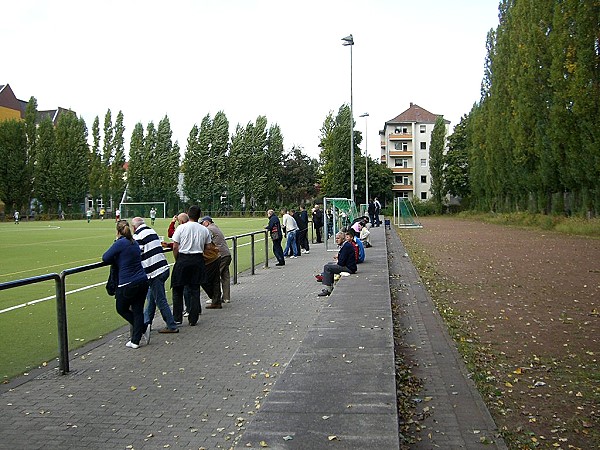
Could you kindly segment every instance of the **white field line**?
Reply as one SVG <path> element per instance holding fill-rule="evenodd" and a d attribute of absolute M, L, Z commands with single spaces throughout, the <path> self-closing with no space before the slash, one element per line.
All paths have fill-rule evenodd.
<path fill-rule="evenodd" d="M 54 295 L 43 298 L 31 301 L 0 310 L 0 314 L 19 309 L 28 306 L 34 305 L 38 303 L 50 300 L 53 300 L 57 297 Z M 66 295 L 72 294 L 84 291 L 93 288 L 104 285 L 106 283 L 104 282 L 89 285 L 81 288 L 66 292 Z M 251 243 L 247 243 L 237 246 L 240 247 L 249 246 Z M 259 240 L 255 240 L 255 243 L 265 240 L 263 238 Z M 229 249 L 232 250 L 232 248 Z"/>

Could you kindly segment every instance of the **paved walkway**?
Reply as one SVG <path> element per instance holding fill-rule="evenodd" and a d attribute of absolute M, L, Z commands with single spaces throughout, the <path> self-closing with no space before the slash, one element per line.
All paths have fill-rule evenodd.
<path fill-rule="evenodd" d="M 182 326 L 178 335 L 161 335 L 153 331 L 150 345 L 134 350 L 126 348 L 128 326 L 72 354 L 69 374 L 61 377 L 56 369 L 45 369 L 0 387 L 0 449 L 56 449 L 77 448 L 100 449 L 175 449 L 260 448 L 374 448 L 399 448 L 396 417 L 393 350 L 386 239 L 383 227 L 373 230 L 373 248 L 367 250 L 368 262 L 361 266 L 358 274 L 341 280 L 330 298 L 316 297 L 322 286 L 313 277 L 332 256 L 322 245 L 312 245 L 310 254 L 287 262 L 286 266 L 257 270 L 256 275 L 241 275 L 232 290 L 232 302 L 220 310 L 204 310 L 197 327 Z M 407 310 L 415 330 L 419 329 L 419 348 L 427 349 L 423 355 L 416 350 L 414 358 L 434 356 L 422 364 L 431 370 L 425 374 L 433 384 L 426 382 L 424 395 L 433 396 L 436 410 L 430 428 L 435 437 L 422 448 L 476 448 L 468 432 L 488 436 L 494 422 L 473 422 L 472 409 L 458 414 L 459 408 L 483 407 L 468 382 L 466 396 L 435 390 L 451 377 L 464 378 L 459 364 L 444 365 L 438 354 L 449 356 L 451 351 L 436 344 L 452 345 L 443 335 L 441 322 L 430 324 L 426 311 L 426 294 L 411 277 L 405 280 L 421 311 L 419 316 L 407 300 Z M 407 274 L 414 269 L 407 259 L 402 260 Z M 462 405 L 465 398 L 474 398 L 474 404 Z M 448 436 L 455 440 L 438 440 L 438 436 Z M 156 318 L 155 329 L 161 325 Z"/>

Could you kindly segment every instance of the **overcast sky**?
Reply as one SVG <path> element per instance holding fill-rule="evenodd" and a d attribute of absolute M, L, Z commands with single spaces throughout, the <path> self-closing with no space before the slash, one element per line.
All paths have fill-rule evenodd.
<path fill-rule="evenodd" d="M 94 118 L 99 115 L 101 128 L 106 111 L 110 108 L 114 119 L 119 109 L 124 113 L 127 142 L 136 123 L 158 122 L 167 114 L 175 137 L 183 150 L 191 127 L 208 114 L 224 111 L 230 122 L 230 135 L 238 123 L 244 126 L 261 114 L 281 127 L 286 151 L 298 144 L 312 157 L 318 157 L 319 131 L 328 112 L 350 102 L 350 48 L 342 45 L 341 38 L 353 33 L 353 106 L 358 130 L 365 132 L 365 119 L 358 116 L 368 111 L 368 150 L 371 157 L 379 156 L 379 132 L 387 121 L 409 108 L 410 101 L 451 121 L 452 128 L 479 98 L 485 54 L 486 33 L 498 24 L 498 0 L 361 0 L 302 0 L 172 0 L 22 0 L 3 3 L 0 36 L 3 48 L 0 84 L 9 84 L 19 100 L 36 97 L 39 109 L 71 108 L 84 118 L 90 132 Z"/>

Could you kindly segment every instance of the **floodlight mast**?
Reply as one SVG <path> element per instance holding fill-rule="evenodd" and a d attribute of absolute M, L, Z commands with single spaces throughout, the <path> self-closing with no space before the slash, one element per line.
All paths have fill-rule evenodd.
<path fill-rule="evenodd" d="M 353 126 L 353 102 L 352 79 L 352 48 L 354 44 L 352 33 L 342 39 L 344 46 L 350 46 L 350 160 L 351 158 L 350 183 L 351 190 L 350 193 L 350 199 L 354 202 L 354 149 Z"/>

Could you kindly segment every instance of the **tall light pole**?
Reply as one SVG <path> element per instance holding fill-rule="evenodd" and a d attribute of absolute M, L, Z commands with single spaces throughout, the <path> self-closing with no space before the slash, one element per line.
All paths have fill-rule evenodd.
<path fill-rule="evenodd" d="M 368 137 L 367 133 L 368 129 L 367 121 L 368 123 L 367 117 L 369 117 L 369 112 L 364 113 L 358 117 L 365 117 L 365 203 L 369 203 L 369 190 L 368 169 Z"/>
<path fill-rule="evenodd" d="M 350 183 L 351 187 L 350 198 L 354 203 L 354 149 L 353 126 L 353 106 L 352 83 L 352 47 L 354 44 L 352 33 L 342 39 L 344 46 L 350 46 L 350 152 L 351 164 Z"/>

